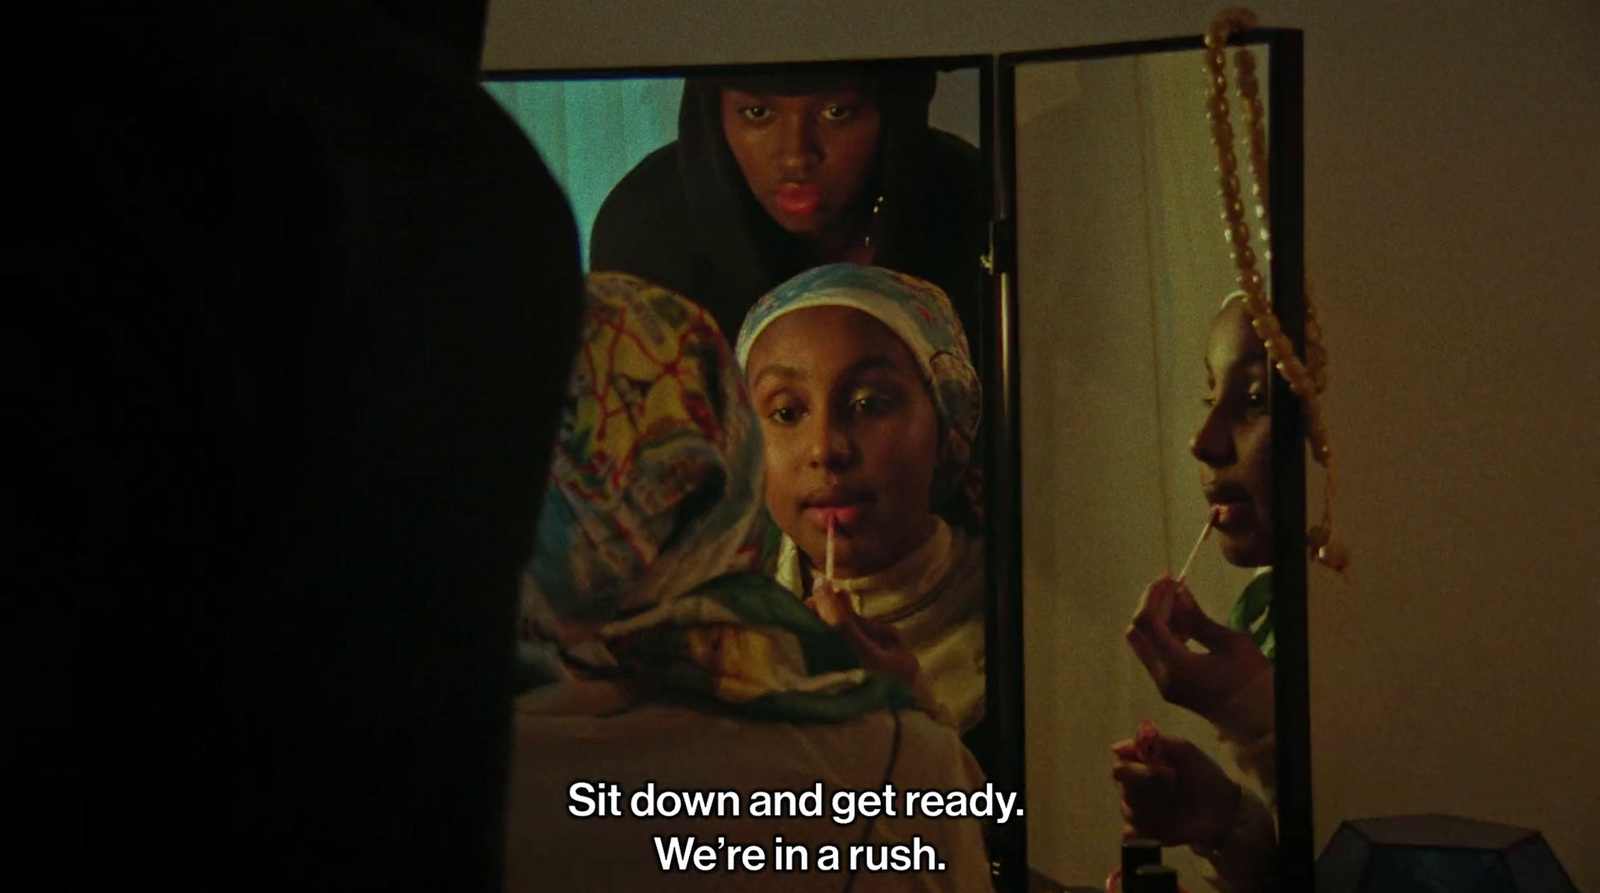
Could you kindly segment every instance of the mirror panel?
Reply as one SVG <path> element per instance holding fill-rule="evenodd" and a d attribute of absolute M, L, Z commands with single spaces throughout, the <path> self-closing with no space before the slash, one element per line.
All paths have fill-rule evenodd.
<path fill-rule="evenodd" d="M 1252 627 L 1240 610 L 1271 590 L 1274 544 L 1287 535 L 1303 543 L 1303 518 L 1274 520 L 1274 482 L 1288 470 L 1273 467 L 1271 415 L 1296 409 L 1272 402 L 1278 388 L 1237 301 L 1223 314 L 1224 299 L 1238 287 L 1221 212 L 1203 52 L 1195 40 L 1178 50 L 1071 54 L 1014 64 L 1013 198 L 1015 203 L 1018 414 L 1029 861 L 1038 881 L 1099 889 L 1118 862 L 1124 822 L 1118 786 L 1111 780 L 1114 742 L 1127 741 L 1147 719 L 1162 733 L 1192 742 L 1263 803 L 1271 803 L 1272 763 L 1243 765 L 1209 718 L 1165 700 L 1128 635 L 1147 588 L 1164 574 L 1176 577 L 1194 551 L 1185 583 L 1199 609 L 1216 622 Z M 1210 867 L 1185 846 L 1168 846 L 1163 856 L 1192 890 Z M 1273 717 L 1276 706 L 1256 686 L 1227 688 L 1262 717 Z M 1267 109 L 1270 53 L 1253 46 Z M 1236 92 L 1230 96 L 1236 134 L 1247 133 Z M 1229 504 L 1218 527 L 1209 527 L 1213 499 Z M 1264 278 L 1269 253 L 1256 234 Z M 1299 312 L 1295 293 L 1279 313 Z M 1269 852 L 1258 871 L 1276 871 Z M 1252 626 L 1263 640 L 1270 619 Z M 1247 199 L 1252 181 L 1246 169 L 1241 177 Z"/>
<path fill-rule="evenodd" d="M 986 268 L 993 191 L 988 133 L 992 79 L 988 62 L 966 59 L 701 68 L 639 72 L 495 73 L 484 87 L 523 129 L 566 191 L 578 224 L 585 270 L 629 273 L 666 287 L 709 310 L 732 347 L 749 310 L 769 291 L 810 267 L 845 260 L 888 268 L 932 282 L 948 295 L 962 329 L 980 387 L 990 347 L 991 278 Z M 952 704 L 967 744 L 985 766 L 993 766 L 996 731 L 983 712 L 988 679 L 984 640 L 989 600 L 984 580 L 982 486 L 965 495 L 936 493 L 934 511 L 970 543 L 973 617 L 961 614 L 970 646 L 957 661 L 941 657 L 929 674 L 971 675 L 961 686 L 975 703 Z M 818 185 L 823 194 L 820 211 L 787 211 L 767 193 L 795 183 Z M 739 127 L 765 121 L 778 137 L 740 144 Z M 987 453 L 981 423 L 967 461 L 979 480 Z M 872 105 L 872 134 L 864 151 L 850 141 L 866 119 L 866 100 Z M 918 628 L 915 610 L 893 611 L 923 638 L 947 635 Z M 804 144 L 802 153 L 787 141 L 792 113 Z M 851 242 L 832 238 L 849 224 L 859 224 Z M 977 511 L 962 512 L 944 503 L 975 500 Z M 837 476 L 854 481 L 865 471 L 846 469 Z M 859 161 L 858 177 L 844 170 Z M 934 613 L 955 616 L 946 604 Z M 769 468 L 768 482 L 784 475 Z"/>

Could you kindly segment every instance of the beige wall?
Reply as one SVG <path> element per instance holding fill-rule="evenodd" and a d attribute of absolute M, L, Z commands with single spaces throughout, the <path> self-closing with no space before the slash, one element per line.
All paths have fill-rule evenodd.
<path fill-rule="evenodd" d="M 1451 812 L 1543 828 L 1582 889 L 1600 885 L 1600 689 L 1600 277 L 1600 51 L 1600 5 L 1590 1 L 1404 3 L 1348 0 L 1337 3 L 1259 3 L 1265 21 L 1307 30 L 1308 249 L 1332 354 L 1331 426 L 1346 472 L 1339 515 L 1356 553 L 1353 585 L 1313 578 L 1312 677 L 1318 835 L 1325 840 L 1340 818 L 1411 811 Z M 651 4 L 619 0 L 493 0 L 486 63 L 492 67 L 565 67 L 987 52 L 1195 33 L 1218 3 L 919 0 L 728 0 Z"/>

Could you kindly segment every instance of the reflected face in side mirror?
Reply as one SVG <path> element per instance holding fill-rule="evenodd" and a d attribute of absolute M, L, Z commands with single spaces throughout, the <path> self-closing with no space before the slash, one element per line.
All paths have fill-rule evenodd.
<path fill-rule="evenodd" d="M 1225 559 L 1238 567 L 1261 567 L 1272 562 L 1270 459 L 1271 419 L 1268 402 L 1270 367 L 1263 345 L 1252 329 L 1249 315 L 1240 301 L 1231 301 L 1213 321 L 1206 361 L 1206 416 L 1190 442 L 1190 451 L 1201 463 L 1201 486 L 1217 514 L 1216 527 Z"/>
<path fill-rule="evenodd" d="M 812 239 L 824 238 L 845 221 L 846 212 L 859 201 L 872 172 L 880 137 L 880 114 L 875 100 L 863 93 L 848 91 L 796 96 L 766 96 L 724 88 L 721 97 L 721 118 L 728 145 L 752 193 L 773 220 L 790 233 Z"/>
<path fill-rule="evenodd" d="M 936 526 L 930 500 L 940 447 L 938 414 L 911 350 L 884 324 L 857 309 L 824 306 L 799 310 L 770 322 L 752 347 L 746 367 L 751 396 L 761 421 L 766 463 L 766 504 L 774 520 L 818 568 L 824 563 L 827 515 L 835 516 L 835 576 L 844 580 L 876 573 L 892 566 L 927 541 Z"/>

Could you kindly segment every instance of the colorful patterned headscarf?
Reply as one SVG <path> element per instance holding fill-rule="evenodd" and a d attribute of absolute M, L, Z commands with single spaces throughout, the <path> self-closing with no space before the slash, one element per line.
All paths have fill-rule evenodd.
<path fill-rule="evenodd" d="M 839 263 L 813 268 L 785 282 L 760 300 L 748 315 L 738 335 L 736 353 L 741 369 L 747 364 L 750 351 L 767 326 L 780 317 L 806 308 L 826 306 L 850 307 L 881 321 L 910 348 L 928 385 L 945 435 L 941 468 L 935 487 L 941 497 L 962 483 L 971 463 L 971 450 L 977 435 L 981 414 L 981 384 L 971 359 L 967 336 L 947 296 L 937 286 L 915 277 L 883 268 L 846 263 Z"/>
<path fill-rule="evenodd" d="M 896 682 L 862 670 L 843 640 L 772 580 L 752 573 L 762 564 L 758 549 L 768 521 L 762 504 L 762 449 L 756 417 L 729 347 L 707 311 L 672 293 L 626 274 L 591 274 L 579 356 L 573 371 L 531 562 L 522 580 L 521 650 L 554 649 L 564 665 L 602 674 L 642 676 L 679 693 L 708 696 L 761 715 L 840 720 L 874 708 L 910 704 L 909 695 Z"/>

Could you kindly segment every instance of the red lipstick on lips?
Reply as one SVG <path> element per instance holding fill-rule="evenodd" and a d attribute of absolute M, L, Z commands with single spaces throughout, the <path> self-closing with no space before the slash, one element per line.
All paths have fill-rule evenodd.
<path fill-rule="evenodd" d="M 827 527 L 830 518 L 840 533 L 848 533 L 862 515 L 870 499 L 867 494 L 841 488 L 829 487 L 815 492 L 802 501 L 801 508 L 807 519 L 821 527 Z"/>
<path fill-rule="evenodd" d="M 812 516 L 819 524 L 826 526 L 830 518 L 839 529 L 848 529 L 859 518 L 863 508 L 858 504 L 845 506 L 814 506 L 806 509 L 807 514 Z"/>
<path fill-rule="evenodd" d="M 776 195 L 776 204 L 786 214 L 805 217 L 816 213 L 820 205 L 822 195 L 820 187 L 812 183 L 785 183 L 780 186 Z"/>
<path fill-rule="evenodd" d="M 1252 504 L 1250 492 L 1239 484 L 1229 481 L 1218 481 L 1205 486 L 1205 494 L 1212 507 L 1212 515 L 1216 528 L 1224 533 L 1235 532 L 1238 524 L 1244 520 L 1245 513 L 1249 510 Z"/>

